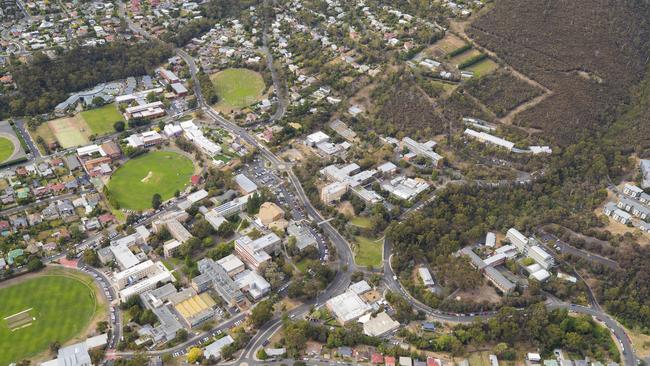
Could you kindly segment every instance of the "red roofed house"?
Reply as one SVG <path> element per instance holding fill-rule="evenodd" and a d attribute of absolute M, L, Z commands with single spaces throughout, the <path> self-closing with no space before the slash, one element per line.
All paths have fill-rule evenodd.
<path fill-rule="evenodd" d="M 371 356 L 371 363 L 374 364 L 380 364 L 384 362 L 384 359 L 382 354 L 381 353 L 373 352 Z"/>
<path fill-rule="evenodd" d="M 395 366 L 395 357 L 389 356 L 385 356 L 384 361 L 385 359 L 385 366 Z"/>
<path fill-rule="evenodd" d="M 197 175 L 192 175 L 191 178 L 191 184 L 195 186 L 201 183 L 201 177 Z"/>
<path fill-rule="evenodd" d="M 427 366 L 441 366 L 440 360 L 437 359 L 429 356 L 428 358 L 427 356 Z"/>
<path fill-rule="evenodd" d="M 62 159 L 60 158 L 55 158 L 50 161 L 51 166 L 64 166 L 64 163 Z"/>
<path fill-rule="evenodd" d="M 58 193 L 64 190 L 65 190 L 65 185 L 62 183 L 58 183 L 54 184 L 50 184 L 49 186 L 49 190 L 52 192 Z"/>
<path fill-rule="evenodd" d="M 9 221 L 5 220 L 0 220 L 0 231 L 8 230 L 10 228 L 10 224 Z"/>
<path fill-rule="evenodd" d="M 115 218 L 112 214 L 103 214 L 99 216 L 98 219 L 101 225 L 103 226 L 108 223 L 112 222 L 116 219 Z"/>

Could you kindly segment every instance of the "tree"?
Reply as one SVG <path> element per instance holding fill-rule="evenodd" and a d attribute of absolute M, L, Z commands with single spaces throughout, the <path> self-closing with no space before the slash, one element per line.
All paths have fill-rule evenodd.
<path fill-rule="evenodd" d="M 49 349 L 51 353 L 56 354 L 60 348 L 61 346 L 60 342 L 56 341 L 49 343 Z"/>
<path fill-rule="evenodd" d="M 113 127 L 116 132 L 123 132 L 125 129 L 125 123 L 122 121 L 118 121 L 113 124 Z"/>
<path fill-rule="evenodd" d="M 183 329 L 180 329 L 177 333 L 176 339 L 180 342 L 184 342 L 186 341 L 188 337 L 188 333 L 187 330 Z"/>
<path fill-rule="evenodd" d="M 269 357 L 264 349 L 265 348 L 261 348 L 257 351 L 256 355 L 259 360 L 265 360 Z"/>
<path fill-rule="evenodd" d="M 207 220 L 203 219 L 198 219 L 194 224 L 191 231 L 193 235 L 201 239 L 203 239 L 209 236 L 213 233 L 213 228 L 212 226 Z"/>
<path fill-rule="evenodd" d="M 152 198 L 152 208 L 156 210 L 160 207 L 162 203 L 162 199 L 160 194 L 156 193 L 155 193 Z"/>
<path fill-rule="evenodd" d="M 28 269 L 30 272 L 34 272 L 44 268 L 44 265 L 39 258 L 33 258 L 29 260 L 27 265 Z"/>
<path fill-rule="evenodd" d="M 201 349 L 197 347 L 192 347 L 188 353 L 187 359 L 188 363 L 192 364 L 198 362 L 202 359 L 202 353 Z"/>
<path fill-rule="evenodd" d="M 274 308 L 273 302 L 268 299 L 258 303 L 252 310 L 251 315 L 251 320 L 254 326 L 258 328 L 260 327 L 272 318 L 273 314 Z"/>
<path fill-rule="evenodd" d="M 99 258 L 97 254 L 94 250 L 88 248 L 84 250 L 83 255 L 83 262 L 93 267 L 99 267 L 101 264 Z"/>

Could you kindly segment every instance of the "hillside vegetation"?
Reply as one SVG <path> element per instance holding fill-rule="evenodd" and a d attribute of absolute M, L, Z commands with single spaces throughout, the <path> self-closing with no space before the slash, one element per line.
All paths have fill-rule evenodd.
<path fill-rule="evenodd" d="M 536 106 L 518 115 L 515 123 L 542 129 L 554 137 L 561 145 L 575 142 L 599 128 L 608 125 L 620 106 L 628 102 L 630 89 L 641 80 L 649 57 L 650 22 L 647 16 L 650 12 L 650 3 L 637 1 L 583 0 L 554 2 L 531 0 L 504 0 L 495 3 L 493 9 L 473 23 L 466 32 L 479 44 L 495 52 L 510 65 L 552 90 L 554 94 Z"/>
<path fill-rule="evenodd" d="M 542 90 L 520 79 L 509 73 L 500 71 L 480 78 L 472 79 L 466 84 L 465 88 L 471 95 L 475 97 L 489 109 L 499 118 L 503 117 L 520 105 L 527 102 L 543 93 Z"/>

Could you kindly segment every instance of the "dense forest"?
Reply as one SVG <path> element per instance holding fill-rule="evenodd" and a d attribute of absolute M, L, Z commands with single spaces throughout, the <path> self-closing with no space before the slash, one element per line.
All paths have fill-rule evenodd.
<path fill-rule="evenodd" d="M 564 145 L 575 142 L 588 135 L 592 129 L 608 125 L 619 108 L 629 102 L 630 89 L 642 79 L 650 52 L 650 22 L 647 16 L 650 12 L 650 3 L 628 0 L 615 2 L 610 0 L 558 2 L 527 0 L 507 0 L 496 2 L 492 10 L 472 24 L 466 32 L 481 45 L 495 52 L 510 65 L 553 91 L 552 95 L 536 106 L 518 115 L 515 123 L 542 129 Z"/>
<path fill-rule="evenodd" d="M 499 118 L 504 117 L 508 112 L 522 104 L 542 94 L 543 90 L 531 85 L 508 72 L 499 71 L 479 78 L 470 79 L 463 88 L 473 96 L 479 100 Z"/>
<path fill-rule="evenodd" d="M 172 55 L 172 49 L 160 43 L 150 42 L 130 44 L 119 41 L 95 47 L 79 47 L 64 51 L 53 59 L 40 52 L 34 53 L 32 61 L 28 63 L 22 63 L 15 59 L 11 60 L 10 70 L 17 85 L 18 92 L 0 97 L 0 117 L 41 114 L 49 112 L 59 103 L 66 99 L 70 93 L 93 87 L 100 83 L 125 78 L 129 76 L 138 76 L 153 73 L 156 67 Z"/>
<path fill-rule="evenodd" d="M 251 6 L 255 6 L 259 4 L 260 0 L 210 0 L 200 6 L 200 10 L 203 17 L 199 19 L 193 20 L 174 29 L 169 29 L 162 36 L 162 40 L 172 43 L 179 47 L 183 46 L 189 42 L 192 38 L 199 37 L 208 31 L 220 20 L 231 17 L 238 17 L 243 10 L 247 9 Z"/>
<path fill-rule="evenodd" d="M 374 129 L 381 134 L 396 135 L 400 133 L 407 135 L 423 134 L 429 136 L 441 133 L 445 128 L 446 124 L 444 119 L 432 106 L 432 102 L 424 91 L 418 86 L 413 75 L 406 71 L 402 71 L 390 75 L 384 82 L 374 89 L 372 95 L 373 103 L 378 106 L 376 118 L 377 122 Z"/>

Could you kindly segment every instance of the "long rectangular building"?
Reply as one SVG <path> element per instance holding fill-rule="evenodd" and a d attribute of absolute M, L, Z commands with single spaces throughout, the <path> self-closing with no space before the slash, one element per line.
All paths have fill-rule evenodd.
<path fill-rule="evenodd" d="M 471 129 L 467 128 L 464 133 L 464 134 L 477 140 L 484 143 L 488 143 L 502 147 L 509 151 L 513 150 L 515 144 L 509 141 L 499 137 L 483 132 L 476 131 Z"/>

